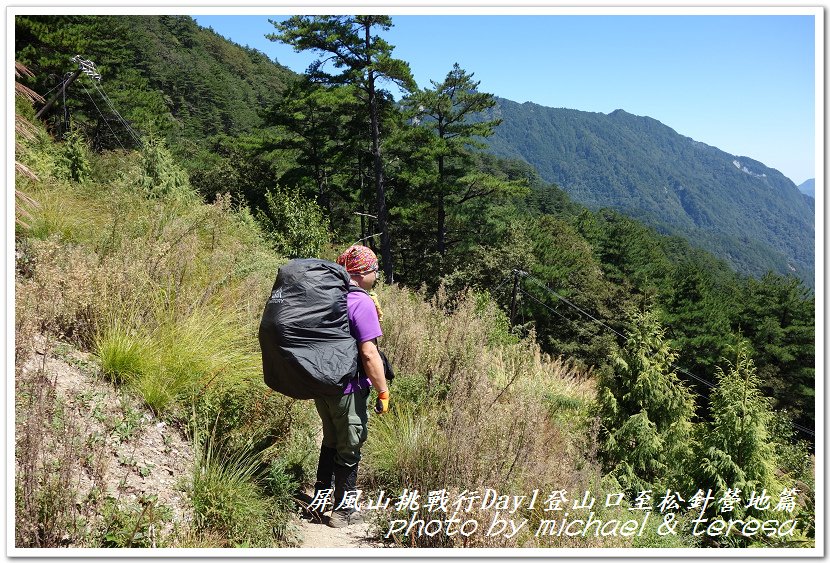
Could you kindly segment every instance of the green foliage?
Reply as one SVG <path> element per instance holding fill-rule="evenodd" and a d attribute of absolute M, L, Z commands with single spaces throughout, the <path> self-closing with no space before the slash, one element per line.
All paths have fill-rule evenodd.
<path fill-rule="evenodd" d="M 275 540 L 271 528 L 272 511 L 273 507 L 269 499 L 262 495 L 255 482 L 256 473 L 259 466 L 259 460 L 250 454 L 227 454 L 217 449 L 210 438 L 196 436 L 197 461 L 193 471 L 190 495 L 194 513 L 194 525 L 198 531 L 216 533 L 225 540 L 227 547 L 273 547 Z"/>
<path fill-rule="evenodd" d="M 692 418 L 694 414 L 694 401 L 690 392 L 675 374 L 673 366 L 676 356 L 665 340 L 664 331 L 653 312 L 634 314 L 631 319 L 631 329 L 624 349 L 614 356 L 614 372 L 601 372 L 598 384 L 598 411 L 601 421 L 602 453 L 606 467 L 627 491 L 673 488 L 682 490 L 687 481 L 688 464 L 691 457 Z"/>
<path fill-rule="evenodd" d="M 770 407 L 772 402 L 760 392 L 757 372 L 746 342 L 742 340 L 734 350 L 735 360 L 726 360 L 726 369 L 717 368 L 718 384 L 710 399 L 710 421 L 701 424 L 697 431 L 698 437 L 694 468 L 695 484 L 704 490 L 710 489 L 719 496 L 730 490 L 739 491 L 743 498 L 768 493 L 772 501 L 767 505 L 742 503 L 735 507 L 731 518 L 751 516 L 759 519 L 780 518 L 782 513 L 776 506 L 776 494 L 783 492 L 785 488 L 796 489 L 797 502 L 794 509 L 786 518 L 797 517 L 804 523 L 792 541 L 792 545 L 809 544 L 814 531 L 814 491 L 809 457 L 803 444 L 799 446 L 792 443 L 792 431 L 789 427 L 789 421 L 774 414 Z M 751 545 L 752 539 L 734 537 L 722 539 L 732 547 Z M 705 513 L 708 518 L 716 517 L 716 508 L 711 506 Z"/>
<path fill-rule="evenodd" d="M 21 60 L 35 71 L 36 78 L 26 83 L 42 94 L 57 85 L 57 78 L 77 67 L 70 60 L 76 53 L 95 62 L 102 77 L 100 87 L 112 105 L 135 130 L 160 132 L 166 136 L 170 146 L 178 155 L 194 145 L 202 145 L 217 133 L 236 135 L 251 132 L 262 125 L 260 111 L 282 88 L 290 72 L 257 50 L 232 44 L 211 30 L 200 28 L 190 16 L 165 15 L 161 16 L 100 15 L 94 16 L 27 16 L 16 16 L 15 48 Z M 104 99 L 86 77 L 82 76 L 67 91 L 67 104 L 75 120 L 85 131 L 96 149 L 133 148 L 136 143 L 127 127 L 118 120 Z"/>
<path fill-rule="evenodd" d="M 320 207 L 315 203 L 302 197 L 299 193 L 274 190 L 268 192 L 265 197 L 267 206 L 265 210 L 258 212 L 257 216 L 268 238 L 277 252 L 290 258 L 320 256 L 324 247 L 331 241 L 327 226 L 327 222 Z"/>
<path fill-rule="evenodd" d="M 367 42 L 366 35 L 372 34 L 374 28 L 388 30 L 392 25 L 391 17 L 379 15 L 353 16 L 303 16 L 297 15 L 279 23 L 273 22 L 278 32 L 267 36 L 271 40 L 283 42 L 292 46 L 298 51 L 312 50 L 322 54 L 335 55 L 332 66 L 343 71 L 338 75 L 330 74 L 323 70 L 323 61 L 318 61 L 312 65 L 309 73 L 312 78 L 330 83 L 357 83 L 368 92 L 373 89 L 373 76 L 390 80 L 403 87 L 415 88 L 408 63 L 391 58 L 393 47 L 376 35 L 371 35 L 371 40 Z"/>
<path fill-rule="evenodd" d="M 100 547 L 107 548 L 139 548 L 154 547 L 153 529 L 170 520 L 170 510 L 163 506 L 157 506 L 157 497 L 141 497 L 138 504 L 121 506 L 117 499 L 110 497 L 105 500 L 102 510 L 102 526 L 96 533 Z"/>
<path fill-rule="evenodd" d="M 668 334 L 676 348 L 681 351 L 681 363 L 686 369 L 698 374 L 714 373 L 716 362 L 726 354 L 727 348 L 735 342 L 729 322 L 735 313 L 736 300 L 730 293 L 734 290 L 732 286 L 724 289 L 717 288 L 716 268 L 705 268 L 705 263 L 687 260 L 674 264 L 667 281 L 669 285 L 662 298 L 663 310 L 663 322 L 670 327 Z"/>
<path fill-rule="evenodd" d="M 739 295 L 739 306 L 734 323 L 743 336 L 751 342 L 753 358 L 756 364 L 761 387 L 765 394 L 773 397 L 775 409 L 785 409 L 791 413 L 797 423 L 812 429 L 815 425 L 814 401 L 815 397 L 815 301 L 809 291 L 795 278 L 768 274 L 758 280 L 748 279 Z"/>
<path fill-rule="evenodd" d="M 710 412 L 711 422 L 707 422 L 701 438 L 697 481 L 702 489 L 710 488 L 714 491 L 723 491 L 728 488 L 759 491 L 764 488 L 774 489 L 774 451 L 768 427 L 772 420 L 770 400 L 761 393 L 756 369 L 745 342 L 741 342 L 735 352 L 735 361 L 727 361 L 727 369 L 717 368 L 717 386 L 710 398 Z"/>
<path fill-rule="evenodd" d="M 495 105 L 494 96 L 477 91 L 479 83 L 472 80 L 473 75 L 466 72 L 456 63 L 441 84 L 431 81 L 434 89 L 418 91 L 403 101 L 415 124 L 422 123 L 435 137 L 431 144 L 436 162 L 436 177 L 427 185 L 437 212 L 436 247 L 439 255 L 443 256 L 447 249 L 447 207 L 452 204 L 457 205 L 473 198 L 492 194 L 502 190 L 509 190 L 512 186 L 498 182 L 493 176 L 482 174 L 465 174 L 458 161 L 464 157 L 469 146 L 476 146 L 475 138 L 490 136 L 501 120 L 467 122 L 469 118 Z M 455 193 L 459 198 L 456 202 L 447 199 Z"/>
<path fill-rule="evenodd" d="M 91 173 L 91 169 L 88 149 L 82 135 L 75 130 L 65 136 L 64 140 L 62 158 L 59 165 L 66 179 L 80 183 L 84 183 L 89 180 Z"/>
<path fill-rule="evenodd" d="M 193 195 L 186 172 L 179 166 L 166 146 L 165 142 L 159 138 L 150 137 L 145 142 L 142 151 L 140 184 L 149 196 L 176 199 L 190 199 Z"/>
<path fill-rule="evenodd" d="M 577 307 L 598 319 L 612 319 L 622 317 L 625 299 L 612 300 L 612 286 L 603 279 L 599 262 L 592 256 L 591 247 L 565 222 L 549 216 L 542 216 L 531 222 L 526 237 L 531 241 L 534 259 L 528 269 L 532 276 L 523 286 L 527 296 L 521 298 L 520 312 L 531 315 L 538 323 L 537 332 L 552 352 L 582 359 L 590 365 L 602 365 L 609 356 L 614 337 L 606 329 L 584 317 L 571 307 Z M 557 294 L 568 301 L 568 305 L 545 288 L 551 288 Z"/>
<path fill-rule="evenodd" d="M 268 123 L 277 127 L 280 133 L 267 147 L 280 150 L 294 165 L 287 169 L 279 179 L 280 185 L 303 190 L 315 196 L 319 205 L 331 216 L 334 205 L 341 199 L 351 194 L 346 180 L 352 176 L 352 152 L 345 146 L 357 145 L 361 141 L 353 134 L 359 132 L 349 127 L 350 122 L 359 111 L 360 103 L 356 98 L 354 88 L 345 87 L 322 86 L 304 78 L 293 82 L 284 95 L 271 106 L 266 117 Z"/>

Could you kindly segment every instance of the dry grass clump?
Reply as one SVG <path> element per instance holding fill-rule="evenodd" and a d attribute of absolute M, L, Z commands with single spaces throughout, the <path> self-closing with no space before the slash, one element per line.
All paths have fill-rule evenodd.
<path fill-rule="evenodd" d="M 85 184 L 60 180 L 48 174 L 48 151 L 34 151 L 29 155 L 42 177 L 26 185 L 42 205 L 33 211 L 27 227 L 19 227 L 16 247 L 16 363 L 20 366 L 31 354 L 37 334 L 74 343 L 83 350 L 95 352 L 103 373 L 114 382 L 135 390 L 158 415 L 186 426 L 208 425 L 222 451 L 257 451 L 276 490 L 265 495 L 282 503 L 275 506 L 285 513 L 286 490 L 304 480 L 310 462 L 301 456 L 302 446 L 311 440 L 310 420 L 298 405 L 268 393 L 262 381 L 256 328 L 279 258 L 270 252 L 249 212 L 232 208 L 229 197 L 221 196 L 211 205 L 172 198 L 149 199 L 140 187 L 135 155 L 111 154 L 93 160 L 93 178 Z M 23 482 L 78 473 L 79 451 L 73 446 L 61 460 L 61 472 L 45 473 L 41 462 L 26 457 L 40 446 L 33 441 L 49 434 L 25 429 L 18 456 Z M 49 509 L 49 497 L 31 495 L 22 485 L 17 496 L 23 517 L 17 523 L 26 545 L 57 545 L 50 531 L 32 532 L 26 514 L 33 518 Z M 39 391 L 25 409 L 27 424 L 55 418 L 46 411 L 51 399 Z M 110 507 L 113 518 L 129 529 L 135 520 L 143 525 L 147 514 Z M 248 487 L 263 490 L 263 482 L 247 479 L 245 486 L 228 482 L 228 498 Z M 50 529 L 68 529 L 71 511 L 48 518 Z M 37 490 L 72 491 L 64 480 L 51 486 L 45 480 Z M 238 538 L 224 538 L 222 545 L 244 544 L 247 540 L 241 531 Z M 218 502 L 210 510 L 233 512 L 234 504 Z M 208 538 L 207 528 L 193 532 L 195 538 Z M 267 519 L 263 529 L 276 528 L 272 517 Z M 116 534 L 109 540 L 113 546 L 123 539 Z M 233 530 L 244 531 L 244 522 Z M 21 387 L 20 398 L 29 397 Z M 45 539 L 32 539 L 35 532 Z"/>
<path fill-rule="evenodd" d="M 18 247 L 18 269 L 16 279 L 16 322 L 20 333 L 27 334 L 34 330 L 50 334 L 54 337 L 71 341 L 87 349 L 92 343 L 99 320 L 121 309 L 129 295 L 132 280 L 139 278 L 140 274 L 128 265 L 111 260 L 102 260 L 80 246 L 64 244 L 54 237 L 45 240 L 29 239 L 26 245 Z"/>
<path fill-rule="evenodd" d="M 500 494 L 523 495 L 538 489 L 545 491 L 564 488 L 585 490 L 599 475 L 593 440 L 595 431 L 589 409 L 595 393 L 591 377 L 568 362 L 543 355 L 532 338 L 519 339 L 511 335 L 503 314 L 490 301 L 471 293 L 454 296 L 450 309 L 448 295 L 441 293 L 428 304 L 417 293 L 384 287 L 378 292 L 385 314 L 381 344 L 395 368 L 397 377 L 392 386 L 393 412 L 371 420 L 370 437 L 365 447 L 365 483 L 399 493 L 404 489 L 418 489 L 424 498 L 431 490 L 498 490 Z M 398 538 L 402 545 L 503 547 L 534 544 L 535 538 L 487 537 L 478 533 L 468 538 L 439 536 Z M 484 510 L 482 521 L 492 519 L 492 513 Z"/>
<path fill-rule="evenodd" d="M 76 476 L 79 472 L 83 442 L 80 428 L 64 411 L 66 405 L 57 398 L 53 384 L 42 370 L 35 371 L 31 377 L 22 378 L 19 368 L 15 391 L 16 430 L 15 449 L 15 545 L 19 547 L 57 547 L 66 545 L 77 537 L 83 526 L 75 504 L 78 487 Z"/>

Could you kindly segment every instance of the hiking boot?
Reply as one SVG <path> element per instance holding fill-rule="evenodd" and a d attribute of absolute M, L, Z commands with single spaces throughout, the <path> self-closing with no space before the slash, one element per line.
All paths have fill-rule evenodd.
<path fill-rule="evenodd" d="M 311 521 L 321 523 L 323 522 L 325 512 L 330 508 L 328 506 L 324 507 L 317 507 L 313 508 L 306 506 L 303 510 L 303 517 Z"/>
<path fill-rule="evenodd" d="M 331 489 L 334 472 L 336 449 L 323 446 L 321 446 L 318 462 L 316 477 L 316 481 L 314 487 L 314 498 L 323 490 Z M 318 522 L 322 522 L 324 513 L 332 507 L 328 502 L 324 506 L 320 506 L 313 508 L 306 508 L 304 512 L 306 517 Z"/>
<path fill-rule="evenodd" d="M 353 509 L 349 510 L 333 510 L 327 524 L 331 528 L 340 528 L 357 524 L 362 524 L 364 521 L 362 513 Z"/>
<path fill-rule="evenodd" d="M 316 475 L 315 491 L 331 488 L 334 473 L 335 465 L 336 448 L 332 448 L 321 445 Z"/>
<path fill-rule="evenodd" d="M 328 522 L 329 527 L 339 528 L 364 522 L 362 514 L 353 507 L 343 508 L 338 508 L 342 502 L 347 493 L 355 490 L 358 468 L 357 464 L 351 467 L 343 466 L 335 463 L 334 468 L 334 508 Z"/>

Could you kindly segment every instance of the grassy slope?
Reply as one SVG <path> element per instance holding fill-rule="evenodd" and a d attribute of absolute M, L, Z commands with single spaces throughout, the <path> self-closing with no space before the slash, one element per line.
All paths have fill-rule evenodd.
<path fill-rule="evenodd" d="M 289 401 L 267 390 L 261 382 L 256 330 L 263 301 L 281 259 L 268 250 L 256 225 L 246 211 L 231 209 L 223 199 L 206 205 L 182 192 L 151 198 L 142 186 L 142 162 L 139 154 L 86 155 L 90 174 L 83 184 L 68 179 L 72 168 L 62 148 L 44 139 L 20 145 L 19 156 L 38 176 L 38 180 L 19 179 L 19 187 L 38 202 L 26 227 L 17 227 L 16 344 L 19 359 L 30 353 L 33 336 L 45 332 L 96 353 L 104 376 L 136 394 L 161 417 L 186 427 L 196 438 L 199 468 L 191 486 L 197 544 L 210 546 L 281 545 L 286 541 L 285 527 L 274 532 L 268 523 L 286 515 L 294 488 L 307 483 L 313 470 L 317 421 L 308 403 Z M 399 493 L 402 488 L 459 490 L 490 487 L 515 494 L 534 489 L 569 488 L 583 490 L 599 485 L 601 475 L 593 457 L 594 432 L 587 412 L 593 396 L 593 382 L 564 362 L 542 357 L 532 340 L 519 341 L 509 334 L 504 317 L 484 295 L 446 296 L 428 304 L 421 296 L 391 286 L 379 291 L 385 311 L 383 346 L 397 367 L 398 378 L 392 387 L 394 410 L 390 415 L 372 420 L 360 484 L 366 489 Z M 533 545 L 533 536 L 510 539 L 477 537 L 472 545 Z"/>

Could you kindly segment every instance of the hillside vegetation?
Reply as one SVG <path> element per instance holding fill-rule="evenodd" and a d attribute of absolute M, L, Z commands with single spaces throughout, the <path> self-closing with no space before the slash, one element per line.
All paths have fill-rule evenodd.
<path fill-rule="evenodd" d="M 49 433 L 62 411 L 43 409 L 34 392 L 48 375 L 20 370 L 42 335 L 92 354 L 92 369 L 190 438 L 196 465 L 183 487 L 194 515 L 159 542 L 174 547 L 286 546 L 295 543 L 291 522 L 297 493 L 312 480 L 318 420 L 310 404 L 269 392 L 262 382 L 256 328 L 278 265 L 297 255 L 332 258 L 357 239 L 377 249 L 387 273 L 378 293 L 385 314 L 382 345 L 396 369 L 391 413 L 371 420 L 360 484 L 371 498 L 444 490 L 453 496 L 491 488 L 510 495 L 567 490 L 571 498 L 589 490 L 598 500 L 619 492 L 626 500 L 595 510 L 599 518 L 624 520 L 641 492 L 672 489 L 688 500 L 700 488 L 722 496 L 737 489 L 778 494 L 799 489 L 789 515 L 799 520 L 798 532 L 788 536 L 692 535 L 692 509 L 678 511 L 681 534 L 660 535 L 656 517 L 642 535 L 569 537 L 533 534 L 552 514 L 538 507 L 517 512 L 529 525 L 515 536 L 393 534 L 383 540 L 402 546 L 547 546 L 558 547 L 807 546 L 813 544 L 814 296 L 797 278 L 770 273 L 750 278 L 678 236 L 667 236 L 617 212 L 581 206 L 523 162 L 477 152 L 475 137 L 491 135 L 500 124 L 473 119 L 468 108 L 492 108 L 493 96 L 479 92 L 471 74 L 454 64 L 443 81 L 395 103 L 381 90 L 373 91 L 359 65 L 345 75 L 290 76 L 274 64 L 271 96 L 257 97 L 261 83 L 244 61 L 269 66 L 262 55 L 223 41 L 185 17 L 25 16 L 18 18 L 17 52 L 35 75 L 18 79 L 46 95 L 44 83 L 74 67 L 61 53 L 78 53 L 109 66 L 102 84 L 124 121 L 79 96 L 67 101 L 68 110 L 36 119 L 31 97 L 18 98 L 16 272 L 17 425 Z M 49 469 L 79 451 L 60 441 L 40 454 L 19 440 L 15 456 L 31 462 L 16 474 L 17 546 L 63 546 L 54 518 L 71 523 L 71 545 L 102 546 L 98 524 L 78 518 L 70 502 L 64 512 L 41 509 L 57 488 Z M 172 83 L 197 84 L 200 68 L 233 68 L 243 82 L 204 81 L 208 94 L 191 105 L 174 101 Z M 366 25 L 374 33 L 386 19 L 291 19 L 274 38 L 287 41 L 316 27 Z M 115 42 L 127 25 L 144 43 L 112 45 L 87 32 L 111 25 Z M 734 517 L 765 519 L 782 516 L 774 503 L 735 511 Z M 405 82 L 408 66 L 381 53 L 387 72 Z M 377 511 L 378 534 L 408 511 Z M 202 121 L 205 112 L 227 112 L 228 119 Z M 235 113 L 242 98 L 257 111 Z M 135 536 L 107 532 L 125 545 Z M 95 89 L 88 76 L 80 76 L 76 85 Z M 493 516 L 483 509 L 469 513 L 483 521 Z M 142 507 L 126 506 L 125 514 L 142 514 Z M 57 487 L 71 490 L 71 475 Z M 176 72 L 165 62 L 176 53 Z M 366 124 L 378 121 L 382 136 Z"/>
<path fill-rule="evenodd" d="M 316 416 L 310 403 L 294 401 L 267 390 L 262 381 L 256 333 L 263 302 L 282 258 L 269 250 L 261 230 L 246 210 L 232 207 L 226 198 L 203 204 L 189 189 L 161 194 L 146 188 L 142 153 L 82 154 L 95 181 L 77 182 L 66 179 L 65 145 L 54 145 L 42 135 L 22 156 L 37 180 L 20 178 L 20 186 L 36 203 L 26 228 L 18 227 L 16 349 L 18 367 L 32 355 L 35 340 L 40 334 L 94 353 L 94 371 L 145 403 L 159 418 L 182 429 L 196 443 L 197 455 L 190 482 L 182 484 L 192 505 L 193 523 L 179 522 L 174 536 L 157 538 L 158 546 L 290 546 L 287 524 L 294 509 L 291 494 L 314 479 Z M 543 357 L 533 339 L 510 336 L 503 314 L 482 294 L 455 295 L 450 313 L 447 296 L 425 301 L 424 296 L 391 286 L 378 291 L 386 314 L 383 345 L 397 369 L 394 412 L 371 423 L 372 442 L 366 453 L 366 486 L 394 492 L 409 487 L 486 485 L 507 491 L 562 482 L 583 486 L 600 476 L 585 423 L 593 391 L 591 380 L 567 362 Z M 49 469 L 53 464 L 93 471 L 73 458 L 87 451 L 74 442 L 42 452 L 26 452 L 26 442 L 17 442 L 18 457 L 36 456 L 27 473 L 18 472 L 16 484 L 33 488 L 33 494 L 18 497 L 17 545 L 52 547 L 67 542 L 84 548 L 104 545 L 115 536 L 101 521 L 77 522 L 71 501 L 58 514 L 36 510 L 53 492 Z M 19 394 L 19 425 L 49 429 L 62 415 L 34 419 L 39 412 Z M 17 381 L 20 389 L 36 389 L 51 373 Z M 563 407 L 535 400 L 539 385 Z M 26 518 L 57 518 L 74 526 L 63 530 L 52 521 L 26 521 Z M 75 474 L 64 480 L 64 498 L 71 499 Z M 142 506 L 123 504 L 114 508 L 127 516 Z M 493 415 L 484 422 L 478 418 L 483 408 Z M 560 461 L 555 467 L 540 461 L 553 457 Z M 112 499 L 98 498 L 101 512 Z M 56 536 L 37 534 L 38 530 L 55 530 Z M 153 521 L 134 522 L 138 531 Z M 520 407 L 523 417 L 511 416 Z"/>
<path fill-rule="evenodd" d="M 502 124 L 488 141 L 488 149 L 499 156 L 523 159 L 536 168 L 543 179 L 563 187 L 575 200 L 595 209 L 609 207 L 641 220 L 665 233 L 680 235 L 728 262 L 737 271 L 757 277 L 771 270 L 784 275 L 793 273 L 810 287 L 814 286 L 814 201 L 801 195 L 793 183 L 779 172 L 745 156 L 730 155 L 716 148 L 683 136 L 656 120 L 617 110 L 607 115 L 500 99 L 490 116 L 502 118 Z"/>

